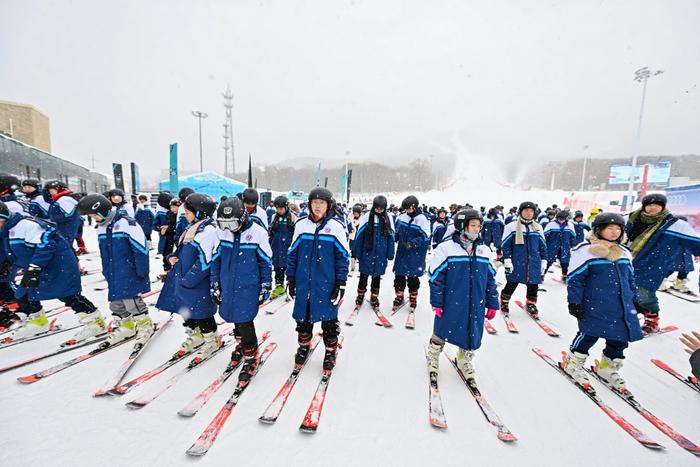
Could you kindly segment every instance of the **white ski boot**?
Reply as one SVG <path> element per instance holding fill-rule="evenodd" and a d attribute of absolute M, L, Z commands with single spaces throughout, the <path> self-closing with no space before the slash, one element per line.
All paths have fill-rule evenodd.
<path fill-rule="evenodd" d="M 562 369 L 575 380 L 575 381 L 586 389 L 590 388 L 590 383 L 587 372 L 585 370 L 585 362 L 587 358 L 587 355 L 581 353 L 569 351 L 566 355 L 562 365 Z"/>
<path fill-rule="evenodd" d="M 475 379 L 475 374 L 474 368 L 472 362 L 475 352 L 472 350 L 465 350 L 460 348 L 457 353 L 456 358 L 457 365 L 460 370 L 467 379 Z"/>
<path fill-rule="evenodd" d="M 136 335 L 136 324 L 131 316 L 127 316 L 127 317 L 116 319 L 114 323 L 115 327 L 109 335 L 106 341 L 110 346 L 119 343 Z"/>
<path fill-rule="evenodd" d="M 665 280 L 664 279 L 658 289 L 658 291 L 667 291 L 671 286 L 669 282 L 670 281 Z"/>
<path fill-rule="evenodd" d="M 49 321 L 45 315 L 43 309 L 39 311 L 26 316 L 21 313 L 17 313 L 23 322 L 23 325 L 13 332 L 9 337 L 12 340 L 19 340 L 31 337 L 40 334 L 49 330 Z"/>
<path fill-rule="evenodd" d="M 77 315 L 79 322 L 83 325 L 73 337 L 66 344 L 71 345 L 91 338 L 105 332 L 105 320 L 99 310 L 96 310 L 91 313 L 78 313 Z"/>
<path fill-rule="evenodd" d="M 690 293 L 690 289 L 687 286 L 688 279 L 687 278 L 685 279 L 675 279 L 675 281 L 671 284 L 671 288 L 679 292 L 686 294 Z"/>
<path fill-rule="evenodd" d="M 220 348 L 221 344 L 221 339 L 217 332 L 216 331 L 208 333 L 202 333 L 203 343 L 199 348 L 191 364 L 199 364 L 203 361 L 208 358 L 216 351 Z"/>
<path fill-rule="evenodd" d="M 146 342 L 155 331 L 155 326 L 149 315 L 146 313 L 136 317 L 136 333 L 135 344 L 142 344 Z"/>
<path fill-rule="evenodd" d="M 436 343 L 431 339 L 427 348 L 426 355 L 427 353 L 427 365 L 429 374 L 435 373 L 437 375 L 439 372 L 439 359 L 443 349 L 444 344 Z"/>
<path fill-rule="evenodd" d="M 181 344 L 180 349 L 176 352 L 175 357 L 182 357 L 186 354 L 192 351 L 196 348 L 203 344 L 204 340 L 203 336 L 201 332 L 198 328 L 193 329 L 185 326 L 185 331 L 187 335 L 185 341 Z"/>
<path fill-rule="evenodd" d="M 619 375 L 618 371 L 622 368 L 624 360 L 621 358 L 611 359 L 604 355 L 603 355 L 599 363 L 597 364 L 595 369 L 596 373 L 604 383 L 614 390 L 626 395 L 631 395 L 627 389 L 624 379 Z"/>

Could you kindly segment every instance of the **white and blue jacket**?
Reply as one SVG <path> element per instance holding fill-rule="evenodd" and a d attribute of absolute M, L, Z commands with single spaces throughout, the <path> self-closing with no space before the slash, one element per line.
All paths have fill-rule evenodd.
<path fill-rule="evenodd" d="M 68 191 L 61 194 L 51 203 L 49 209 L 49 219 L 55 224 L 58 231 L 68 242 L 71 246 L 77 235 L 82 222 L 81 218 L 77 211 L 77 207 L 78 201 L 71 196 L 72 192 Z"/>
<path fill-rule="evenodd" d="M 166 235 L 160 235 L 160 228 L 168 224 L 168 216 L 169 210 L 166 209 L 159 205 L 157 206 L 152 225 L 152 230 L 158 232 L 159 236 L 157 251 L 158 254 L 163 254 L 164 249 L 167 237 Z"/>
<path fill-rule="evenodd" d="M 416 209 L 413 214 L 401 213 L 396 220 L 396 231 L 395 238 L 398 244 L 393 268 L 393 272 L 397 275 L 403 276 L 418 277 L 422 276 L 425 270 L 425 260 L 430 240 L 430 222 L 420 209 Z"/>
<path fill-rule="evenodd" d="M 271 275 L 272 253 L 268 239 L 267 231 L 258 224 L 249 220 L 239 233 L 233 233 L 227 230 L 217 230 L 218 236 L 218 245 L 212 264 L 210 280 L 212 284 L 216 283 L 220 284 L 222 302 L 219 306 L 219 315 L 228 322 L 241 323 L 253 321 L 257 315 L 259 294 L 263 283 L 271 284 Z"/>
<path fill-rule="evenodd" d="M 369 276 L 380 276 L 384 275 L 389 260 L 393 260 L 395 253 L 394 226 L 392 217 L 388 215 L 386 216 L 390 231 L 390 235 L 384 235 L 381 230 L 381 219 L 376 214 L 374 217 L 372 249 L 368 251 L 365 248 L 365 239 L 368 234 L 368 228 L 369 213 L 365 213 L 361 217 L 355 237 L 352 243 L 354 256 L 359 259 L 359 269 L 361 274 L 366 274 Z"/>
<path fill-rule="evenodd" d="M 429 267 L 430 302 L 433 307 L 439 307 L 443 309 L 442 317 L 435 316 L 433 332 L 439 337 L 463 349 L 474 350 L 481 346 L 486 308 L 498 309 L 498 293 L 495 278 L 496 272 L 492 264 L 494 254 L 489 247 L 480 243 L 473 243 L 471 255 L 466 251 L 460 242 L 459 235 L 455 233 L 452 237 L 439 244 L 435 251 Z"/>
<path fill-rule="evenodd" d="M 573 222 L 570 220 L 563 224 L 560 223 L 555 220 L 548 223 L 544 229 L 544 234 L 547 245 L 547 259 L 551 262 L 559 258 L 563 266 L 568 265 L 570 256 L 571 249 L 575 246 L 576 231 Z"/>
<path fill-rule="evenodd" d="M 494 219 L 485 219 L 482 225 L 481 236 L 485 245 L 489 246 L 493 244 L 495 248 L 500 250 L 502 241 L 503 233 L 505 227 L 505 223 L 499 216 Z"/>
<path fill-rule="evenodd" d="M 522 224 L 524 245 L 515 245 L 516 229 L 519 220 L 510 223 L 505 226 L 501 248 L 503 253 L 502 260 L 511 259 L 514 268 L 510 274 L 506 273 L 506 281 L 511 282 L 530 284 L 539 284 L 542 282 L 541 277 L 541 261 L 547 259 L 547 247 L 544 235 L 542 230 L 536 231 L 532 229 L 532 224 Z"/>
<path fill-rule="evenodd" d="M 642 333 L 634 304 L 636 300 L 636 291 L 632 261 L 632 255 L 626 247 L 621 246 L 623 254 L 620 258 L 614 261 L 604 257 L 596 256 L 590 251 L 592 244 L 587 241 L 576 246 L 572 252 L 570 270 L 567 279 L 567 287 L 568 303 L 582 305 L 583 316 L 578 322 L 579 331 L 590 336 L 620 341 L 629 342 L 642 339 Z"/>
<path fill-rule="evenodd" d="M 289 211 L 292 221 L 292 225 L 288 225 L 287 220 L 287 216 L 280 216 L 276 213 L 272 215 L 272 220 L 270 224 L 269 234 L 272 253 L 273 267 L 286 269 L 287 263 L 287 254 L 288 250 L 291 245 L 295 227 L 296 217 L 293 212 Z"/>
<path fill-rule="evenodd" d="M 149 207 L 141 208 L 140 206 L 135 210 L 134 218 L 138 224 L 142 229 L 145 235 L 149 235 L 153 229 L 153 225 L 155 217 L 153 210 Z"/>
<path fill-rule="evenodd" d="M 574 245 L 577 245 L 585 240 L 586 231 L 591 231 L 591 227 L 583 221 L 579 222 L 575 221 L 571 221 L 573 222 L 576 234 Z"/>
<path fill-rule="evenodd" d="M 255 210 L 248 213 L 250 220 L 258 224 L 266 230 L 268 230 L 269 225 L 268 224 L 267 212 L 258 205 L 256 205 Z"/>
<path fill-rule="evenodd" d="M 292 243 L 287 256 L 287 277 L 296 279 L 296 296 L 293 313 L 293 318 L 297 321 L 317 322 L 337 319 L 338 307 L 331 303 L 331 294 L 337 282 L 346 282 L 350 257 L 347 236 L 343 221 L 337 217 L 327 216 L 318 224 L 312 221 L 309 216 L 296 221 Z"/>
<path fill-rule="evenodd" d="M 143 293 L 150 291 L 149 268 L 149 257 L 145 236 L 142 229 L 134 219 L 124 216 L 122 211 L 113 207 L 114 217 L 108 224 L 98 224 L 97 229 L 98 241 L 102 266 L 102 273 L 108 283 L 108 300 L 113 301 L 133 298 Z"/>
<path fill-rule="evenodd" d="M 27 211 L 32 217 L 43 219 L 49 219 L 49 213 L 50 203 L 46 201 L 44 197 L 41 193 L 37 191 L 32 194 L 32 196 L 25 198 L 28 202 Z"/>

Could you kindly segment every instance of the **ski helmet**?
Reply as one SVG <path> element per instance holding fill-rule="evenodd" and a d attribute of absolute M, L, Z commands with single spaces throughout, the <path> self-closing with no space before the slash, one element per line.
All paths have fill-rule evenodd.
<path fill-rule="evenodd" d="M 0 220 L 6 221 L 7 219 L 8 221 L 11 216 L 11 214 L 6 204 L 2 202 L 0 202 Z"/>
<path fill-rule="evenodd" d="M 181 206 L 182 203 L 180 199 L 178 198 L 173 197 L 169 202 L 168 206 L 170 207 L 175 206 Z"/>
<path fill-rule="evenodd" d="M 491 219 L 495 219 L 497 216 L 498 218 L 498 212 L 497 208 L 490 208 L 488 212 L 488 217 Z"/>
<path fill-rule="evenodd" d="M 565 210 L 560 210 L 562 211 L 557 212 L 555 218 L 560 221 L 565 221 L 569 219 L 569 215 L 570 215 L 569 211 Z"/>
<path fill-rule="evenodd" d="M 257 204 L 259 200 L 259 195 L 256 189 L 254 188 L 246 188 L 242 193 L 242 199 L 243 203 L 250 204 Z"/>
<path fill-rule="evenodd" d="M 161 207 L 165 209 L 169 209 L 168 208 L 172 199 L 174 198 L 172 194 L 168 192 L 164 191 L 158 194 L 157 200 L 157 204 Z"/>
<path fill-rule="evenodd" d="M 474 219 L 478 219 L 483 224 L 483 218 L 479 211 L 472 209 L 464 209 L 457 212 L 453 217 L 454 225 L 455 230 L 460 233 L 464 232 L 466 229 L 470 220 Z"/>
<path fill-rule="evenodd" d="M 419 201 L 416 196 L 410 195 L 405 198 L 402 202 L 401 207 L 402 209 L 406 210 L 410 208 L 418 208 L 419 204 Z"/>
<path fill-rule="evenodd" d="M 623 216 L 619 214 L 610 212 L 605 212 L 597 215 L 592 222 L 591 226 L 597 237 L 599 232 L 599 231 L 603 229 L 610 224 L 614 224 L 620 226 L 623 231 L 617 241 L 621 239 L 624 234 L 625 220 Z"/>
<path fill-rule="evenodd" d="M 22 181 L 22 186 L 29 186 L 33 187 L 38 190 L 41 188 L 41 183 L 36 179 L 26 179 Z"/>
<path fill-rule="evenodd" d="M 374 197 L 372 205 L 372 209 L 382 209 L 386 210 L 387 209 L 388 201 L 386 197 L 382 195 L 378 195 Z"/>
<path fill-rule="evenodd" d="M 533 202 L 529 201 L 525 201 L 520 204 L 518 210 L 518 214 L 521 214 L 524 209 L 528 209 L 528 208 L 533 210 L 535 213 L 537 209 L 537 205 Z"/>
<path fill-rule="evenodd" d="M 48 180 L 44 185 L 44 189 L 46 190 L 55 189 L 59 191 L 64 190 L 68 188 L 68 186 L 64 181 L 60 180 Z"/>
<path fill-rule="evenodd" d="M 275 198 L 273 203 L 274 207 L 279 208 L 284 208 L 288 207 L 288 199 L 285 195 L 280 195 Z"/>
<path fill-rule="evenodd" d="M 18 189 L 20 185 L 19 179 L 13 175 L 5 173 L 0 173 L 0 194 L 3 194 L 7 192 L 12 192 Z"/>
<path fill-rule="evenodd" d="M 194 189 L 187 187 L 183 187 L 178 193 L 178 197 L 183 203 L 189 195 L 194 193 Z"/>
<path fill-rule="evenodd" d="M 201 220 L 212 216 L 216 209 L 216 203 L 212 198 L 205 194 L 201 193 L 193 193 L 188 195 L 184 203 L 186 209 L 195 214 L 195 220 Z"/>
<path fill-rule="evenodd" d="M 354 213 L 356 212 L 361 214 L 363 210 L 363 206 L 359 204 L 354 204 L 352 208 L 352 212 Z"/>
<path fill-rule="evenodd" d="M 100 194 L 89 194 L 84 197 L 78 202 L 77 207 L 78 213 L 81 215 L 88 215 L 95 214 L 100 216 L 104 219 L 107 218 L 113 206 L 110 200 L 106 197 Z"/>
<path fill-rule="evenodd" d="M 575 210 L 574 218 L 583 217 L 584 215 L 582 211 L 578 210 L 576 212 Z"/>
<path fill-rule="evenodd" d="M 309 203 L 316 199 L 323 200 L 329 203 L 329 206 L 333 201 L 333 194 L 328 189 L 321 187 L 316 187 L 309 192 L 308 199 Z"/>
<path fill-rule="evenodd" d="M 642 209 L 648 205 L 653 204 L 659 205 L 665 209 L 667 203 L 667 199 L 665 195 L 660 193 L 650 194 L 645 196 L 642 200 Z"/>
<path fill-rule="evenodd" d="M 110 190 L 107 193 L 107 197 L 111 199 L 112 197 L 117 196 L 121 197 L 123 201 L 125 197 L 125 192 L 119 188 L 115 188 Z"/>
<path fill-rule="evenodd" d="M 228 230 L 232 232 L 237 232 L 248 221 L 248 213 L 243 205 L 243 203 L 238 197 L 233 197 L 222 202 L 217 209 L 217 224 L 221 230 Z"/>

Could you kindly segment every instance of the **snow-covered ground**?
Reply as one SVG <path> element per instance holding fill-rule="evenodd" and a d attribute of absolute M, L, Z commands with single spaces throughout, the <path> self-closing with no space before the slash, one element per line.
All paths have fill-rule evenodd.
<path fill-rule="evenodd" d="M 393 317 L 393 329 L 375 327 L 373 313 L 364 307 L 354 327 L 341 326 L 345 341 L 332 379 L 318 432 L 314 435 L 301 434 L 298 429 L 321 373 L 322 345 L 310 359 L 275 426 L 263 425 L 257 420 L 289 374 L 297 343 L 289 304 L 273 315 L 261 313 L 255 322 L 260 333 L 268 328 L 279 345 L 243 396 L 208 455 L 197 461 L 184 454 L 230 394 L 236 381 L 234 377 L 191 419 L 180 418 L 176 412 L 215 378 L 227 363 L 228 351 L 194 371 L 149 406 L 134 412 L 123 404 L 153 389 L 176 371 L 177 367 L 122 397 L 92 398 L 93 394 L 126 359 L 130 346 L 123 346 L 31 385 L 20 384 L 15 378 L 49 367 L 82 352 L 78 350 L 0 375 L 3 427 L 0 439 L 0 466 L 64 466 L 285 465 L 464 465 L 671 466 L 698 465 L 698 459 L 684 451 L 605 388 L 594 382 L 602 398 L 640 429 L 667 448 L 659 453 L 642 447 L 574 387 L 530 351 L 538 345 L 555 358 L 567 348 L 576 330 L 576 321 L 567 312 L 564 285 L 547 278 L 539 303 L 542 316 L 562 337 L 550 338 L 516 306 L 511 314 L 520 334 L 508 334 L 500 315 L 492 321 L 499 334 L 485 336 L 475 362 L 479 384 L 486 398 L 519 440 L 510 446 L 499 441 L 451 365 L 443 357 L 440 380 L 448 428 L 441 432 L 428 425 L 427 375 L 423 350 L 433 327 L 426 280 L 421 285 L 416 330 L 404 329 L 405 310 Z M 661 359 L 689 374 L 687 358 L 674 332 L 631 344 L 623 374 L 639 400 L 676 430 L 700 444 L 700 396 L 651 364 L 650 358 Z M 184 335 L 178 321 L 153 342 L 127 376 L 136 376 L 160 364 L 176 350 Z M 700 306 L 661 293 L 662 324 L 675 324 L 685 331 L 700 329 Z M 53 349 L 66 336 L 59 335 L 0 350 L 0 366 Z M 106 292 L 93 290 L 98 275 L 83 278 L 85 294 L 107 312 Z M 384 309 L 391 307 L 393 274 L 388 273 L 382 285 L 381 301 Z M 357 279 L 352 277 L 340 315 L 343 321 L 351 310 Z M 89 246 L 95 250 L 94 230 L 85 228 Z M 66 313 L 57 320 L 64 324 L 75 324 L 75 317 Z M 160 260 L 152 259 L 153 275 L 160 270 Z M 168 314 L 153 310 L 154 318 L 164 320 Z M 697 291 L 697 273 L 690 276 L 693 289 Z M 85 263 L 89 269 L 100 267 L 98 260 Z M 514 299 L 524 299 L 524 288 L 518 289 Z M 601 342 L 593 350 L 591 355 L 600 356 Z M 48 309 L 60 304 L 54 301 L 45 303 Z"/>

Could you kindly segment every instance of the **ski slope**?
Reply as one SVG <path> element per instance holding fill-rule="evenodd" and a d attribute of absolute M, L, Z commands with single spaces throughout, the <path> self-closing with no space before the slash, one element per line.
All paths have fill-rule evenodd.
<path fill-rule="evenodd" d="M 341 325 L 346 344 L 340 351 L 317 434 L 301 434 L 298 429 L 320 377 L 323 346 L 319 346 L 301 375 L 277 423 L 265 426 L 257 421 L 291 371 L 296 341 L 290 303 L 271 316 L 261 311 L 256 321 L 259 336 L 270 329 L 270 341 L 280 344 L 240 400 L 207 456 L 195 461 L 184 454 L 231 393 L 236 379 L 234 375 L 194 418 L 180 418 L 176 412 L 218 375 L 228 362 L 228 350 L 186 376 L 179 383 L 142 410 L 130 410 L 123 404 L 149 392 L 176 372 L 177 367 L 121 397 L 92 398 L 92 394 L 115 372 L 131 351 L 127 344 L 29 386 L 15 380 L 82 353 L 80 349 L 0 375 L 3 421 L 0 451 L 0 466 L 128 466 L 231 465 L 456 465 L 679 466 L 698 465 L 699 460 L 679 447 L 599 383 L 592 383 L 607 403 L 666 449 L 658 452 L 644 448 L 620 428 L 577 389 L 530 351 L 539 346 L 556 359 L 567 348 L 576 330 L 576 321 L 567 313 L 565 286 L 549 276 L 539 302 L 542 318 L 562 335 L 558 338 L 549 337 L 522 311 L 512 304 L 511 316 L 520 334 L 509 334 L 499 314 L 492 322 L 499 334 L 485 335 L 475 363 L 480 390 L 519 441 L 509 445 L 499 441 L 450 363 L 442 357 L 440 383 L 448 428 L 442 432 L 428 425 L 428 381 L 423 350 L 433 328 L 427 281 L 422 280 L 415 331 L 404 329 L 407 307 L 392 317 L 393 329 L 379 328 L 369 307 L 363 307 L 353 328 Z M 630 346 L 623 375 L 641 403 L 689 439 L 700 444 L 700 396 L 651 364 L 650 358 L 658 358 L 689 374 L 688 358 L 677 339 L 680 331 L 643 340 Z M 164 362 L 177 348 L 185 335 L 177 319 L 149 347 L 127 375 L 128 380 Z M 700 306 L 661 293 L 662 325 L 675 324 L 683 331 L 700 328 Z M 71 332 L 0 350 L 0 366 L 47 351 L 61 342 Z M 92 290 L 100 275 L 84 276 L 84 293 L 107 313 L 106 291 Z M 340 317 L 342 323 L 352 309 L 358 277 L 350 277 Z M 388 314 L 391 305 L 393 275 L 389 272 L 382 283 L 381 304 Z M 95 250 L 94 229 L 84 229 L 91 252 Z M 67 313 L 59 315 L 58 323 L 75 324 L 75 316 Z M 160 260 L 152 259 L 152 276 L 161 270 Z M 100 267 L 98 258 L 84 263 L 89 270 Z M 151 311 L 156 320 L 166 319 L 167 313 Z M 601 341 L 592 349 L 592 356 L 600 357 Z M 522 285 L 513 299 L 525 299 Z M 56 300 L 44 304 L 49 308 L 60 305 Z M 697 273 L 690 280 L 697 291 Z M 498 280 L 504 283 L 503 270 L 498 271 Z"/>

